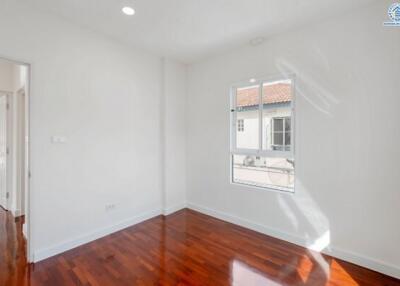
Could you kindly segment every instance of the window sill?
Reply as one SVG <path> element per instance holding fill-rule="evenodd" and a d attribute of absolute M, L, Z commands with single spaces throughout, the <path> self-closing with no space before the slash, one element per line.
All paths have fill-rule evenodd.
<path fill-rule="evenodd" d="M 253 190 L 261 191 L 265 192 L 265 191 L 269 192 L 273 192 L 283 194 L 295 194 L 295 189 L 291 190 L 279 189 L 280 188 L 263 187 L 242 183 L 235 182 L 231 181 L 230 184 L 231 185 L 248 189 Z"/>

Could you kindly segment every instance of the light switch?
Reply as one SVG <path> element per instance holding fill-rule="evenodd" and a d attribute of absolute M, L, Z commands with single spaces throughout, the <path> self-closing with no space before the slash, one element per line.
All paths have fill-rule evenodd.
<path fill-rule="evenodd" d="M 66 137 L 64 136 L 57 136 L 55 135 L 51 137 L 51 140 L 53 144 L 62 144 L 66 142 Z"/>

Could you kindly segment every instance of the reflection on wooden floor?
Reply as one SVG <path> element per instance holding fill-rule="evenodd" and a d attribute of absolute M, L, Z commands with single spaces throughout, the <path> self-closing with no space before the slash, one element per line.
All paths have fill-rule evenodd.
<path fill-rule="evenodd" d="M 400 281 L 367 269 L 305 249 L 301 247 L 242 228 L 190 210 L 183 210 L 166 217 L 159 216 L 129 228 L 30 266 L 25 264 L 25 244 L 21 232 L 21 222 L 16 222 L 8 212 L 0 211 L 1 226 L 0 239 L 1 256 L 0 267 L 0 285 L 46 285 L 50 286 L 75 285 L 111 286 L 136 285 L 273 285 L 400 285 Z"/>

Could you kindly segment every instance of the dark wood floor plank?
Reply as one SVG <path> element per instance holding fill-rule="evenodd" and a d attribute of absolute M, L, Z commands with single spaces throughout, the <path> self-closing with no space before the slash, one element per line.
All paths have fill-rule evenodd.
<path fill-rule="evenodd" d="M 395 279 L 353 264 L 308 250 L 296 245 L 243 228 L 194 211 L 185 209 L 166 217 L 160 216 L 35 264 L 27 265 L 25 253 L 25 242 L 22 235 L 22 220 L 15 220 L 9 212 L 0 209 L 0 285 L 13 286 L 55 286 L 72 285 L 96 286 L 167 285 L 272 285 L 369 285 L 373 286 L 384 285 L 400 286 L 400 280 Z"/>

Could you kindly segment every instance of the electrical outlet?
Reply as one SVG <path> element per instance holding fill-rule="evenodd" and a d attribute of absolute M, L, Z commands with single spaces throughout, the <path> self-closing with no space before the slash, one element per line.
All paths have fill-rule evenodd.
<path fill-rule="evenodd" d="M 107 211 L 111 211 L 115 209 L 116 207 L 116 205 L 114 204 L 106 204 L 105 207 L 106 212 Z"/>

